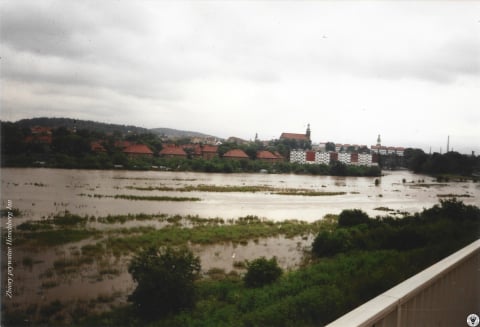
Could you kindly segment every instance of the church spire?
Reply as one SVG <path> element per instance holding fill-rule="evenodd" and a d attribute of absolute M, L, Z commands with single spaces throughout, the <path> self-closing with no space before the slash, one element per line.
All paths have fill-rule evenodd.
<path fill-rule="evenodd" d="M 380 146 L 381 146 L 381 138 L 379 133 L 377 139 L 377 144 L 375 145 Z"/>

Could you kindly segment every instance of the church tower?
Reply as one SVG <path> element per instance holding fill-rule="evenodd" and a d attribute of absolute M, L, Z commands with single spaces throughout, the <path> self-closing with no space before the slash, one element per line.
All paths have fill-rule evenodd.
<path fill-rule="evenodd" d="M 376 146 L 381 146 L 381 140 L 380 133 L 377 138 L 377 142 Z"/>
<path fill-rule="evenodd" d="M 307 136 L 308 140 L 310 140 L 311 132 L 310 128 L 310 124 L 308 124 L 307 127 L 306 134 L 306 138 Z"/>

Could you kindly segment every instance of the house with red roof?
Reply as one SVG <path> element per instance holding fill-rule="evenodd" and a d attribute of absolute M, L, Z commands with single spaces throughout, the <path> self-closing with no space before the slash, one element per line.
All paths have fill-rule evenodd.
<path fill-rule="evenodd" d="M 162 149 L 159 153 L 159 154 L 161 157 L 172 158 L 187 158 L 187 154 L 183 148 L 179 147 L 170 147 L 170 146 Z"/>
<path fill-rule="evenodd" d="M 35 126 L 30 128 L 32 134 L 52 135 L 52 129 L 51 127 Z"/>
<path fill-rule="evenodd" d="M 105 148 L 101 143 L 100 141 L 92 141 L 90 144 L 91 151 L 94 152 L 98 152 L 96 153 L 103 152 L 103 153 L 107 152 Z"/>
<path fill-rule="evenodd" d="M 133 143 L 128 141 L 116 141 L 114 144 L 115 147 L 118 148 L 123 149 L 127 148 L 132 145 L 133 145 Z"/>
<path fill-rule="evenodd" d="M 282 160 L 281 158 L 269 151 L 258 151 L 256 155 L 256 159 L 261 161 L 268 162 L 277 162 Z"/>
<path fill-rule="evenodd" d="M 205 145 L 201 148 L 202 154 L 202 158 L 208 160 L 213 158 L 217 156 L 218 148 L 218 146 L 209 145 Z"/>
<path fill-rule="evenodd" d="M 36 143 L 51 144 L 52 142 L 52 135 L 34 134 L 26 137 L 25 136 L 24 142 L 27 143 Z"/>
<path fill-rule="evenodd" d="M 181 146 L 186 153 L 187 153 L 187 157 L 191 157 L 198 158 L 202 156 L 202 150 L 200 144 L 187 144 Z"/>
<path fill-rule="evenodd" d="M 243 150 L 239 149 L 234 149 L 227 151 L 223 156 L 223 158 L 234 160 L 249 159 L 249 157 Z"/>
<path fill-rule="evenodd" d="M 148 157 L 152 157 L 153 153 L 149 147 L 143 144 L 132 144 L 124 149 L 123 152 L 129 156 L 132 157 L 139 157 L 143 156 Z"/>

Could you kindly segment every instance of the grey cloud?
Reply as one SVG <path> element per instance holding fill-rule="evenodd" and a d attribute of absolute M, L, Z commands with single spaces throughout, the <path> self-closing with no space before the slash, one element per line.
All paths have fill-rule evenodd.
<path fill-rule="evenodd" d="M 24 51 L 44 55 L 54 55 L 74 57 L 84 56 L 85 52 L 81 45 L 77 42 L 82 33 L 91 33 L 94 29 L 94 25 L 82 20 L 83 15 L 82 10 L 71 2 L 66 6 L 59 6 L 53 3 L 43 2 L 29 2 L 25 3 L 21 2 L 18 6 L 10 2 L 2 6 L 2 10 L 0 26 L 0 30 L 2 42 L 20 51 Z M 72 14 L 76 11 L 78 15 Z"/>

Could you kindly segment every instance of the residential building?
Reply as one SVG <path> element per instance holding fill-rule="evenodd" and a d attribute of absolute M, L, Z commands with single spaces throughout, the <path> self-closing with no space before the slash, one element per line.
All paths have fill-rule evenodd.
<path fill-rule="evenodd" d="M 376 158 L 376 154 L 359 153 L 333 152 L 307 151 L 303 150 L 293 150 L 290 154 L 290 162 L 294 163 L 309 164 L 325 164 L 327 165 L 334 161 L 338 161 L 343 163 L 347 165 L 353 165 L 372 166 L 377 165 L 378 160 Z"/>
<path fill-rule="evenodd" d="M 127 147 L 123 150 L 124 153 L 131 157 L 152 157 L 153 153 L 149 147 L 143 144 L 134 144 Z"/>
<path fill-rule="evenodd" d="M 170 158 L 187 158 L 187 154 L 183 148 L 179 147 L 164 147 L 159 153 L 159 154 L 161 157 Z"/>
<path fill-rule="evenodd" d="M 94 141 L 90 143 L 91 150 L 92 152 L 103 153 L 107 152 L 105 148 L 101 142 L 99 141 Z"/>
<path fill-rule="evenodd" d="M 248 159 L 250 158 L 248 156 L 243 150 L 239 149 L 234 149 L 227 151 L 223 156 L 223 158 L 235 160 Z"/>
<path fill-rule="evenodd" d="M 258 151 L 256 155 L 256 159 L 261 161 L 270 162 L 277 162 L 283 160 L 274 154 L 269 151 Z"/>
<path fill-rule="evenodd" d="M 212 145 L 205 145 L 201 148 L 202 154 L 202 158 L 207 159 L 211 159 L 217 156 L 218 154 L 218 146 Z"/>

